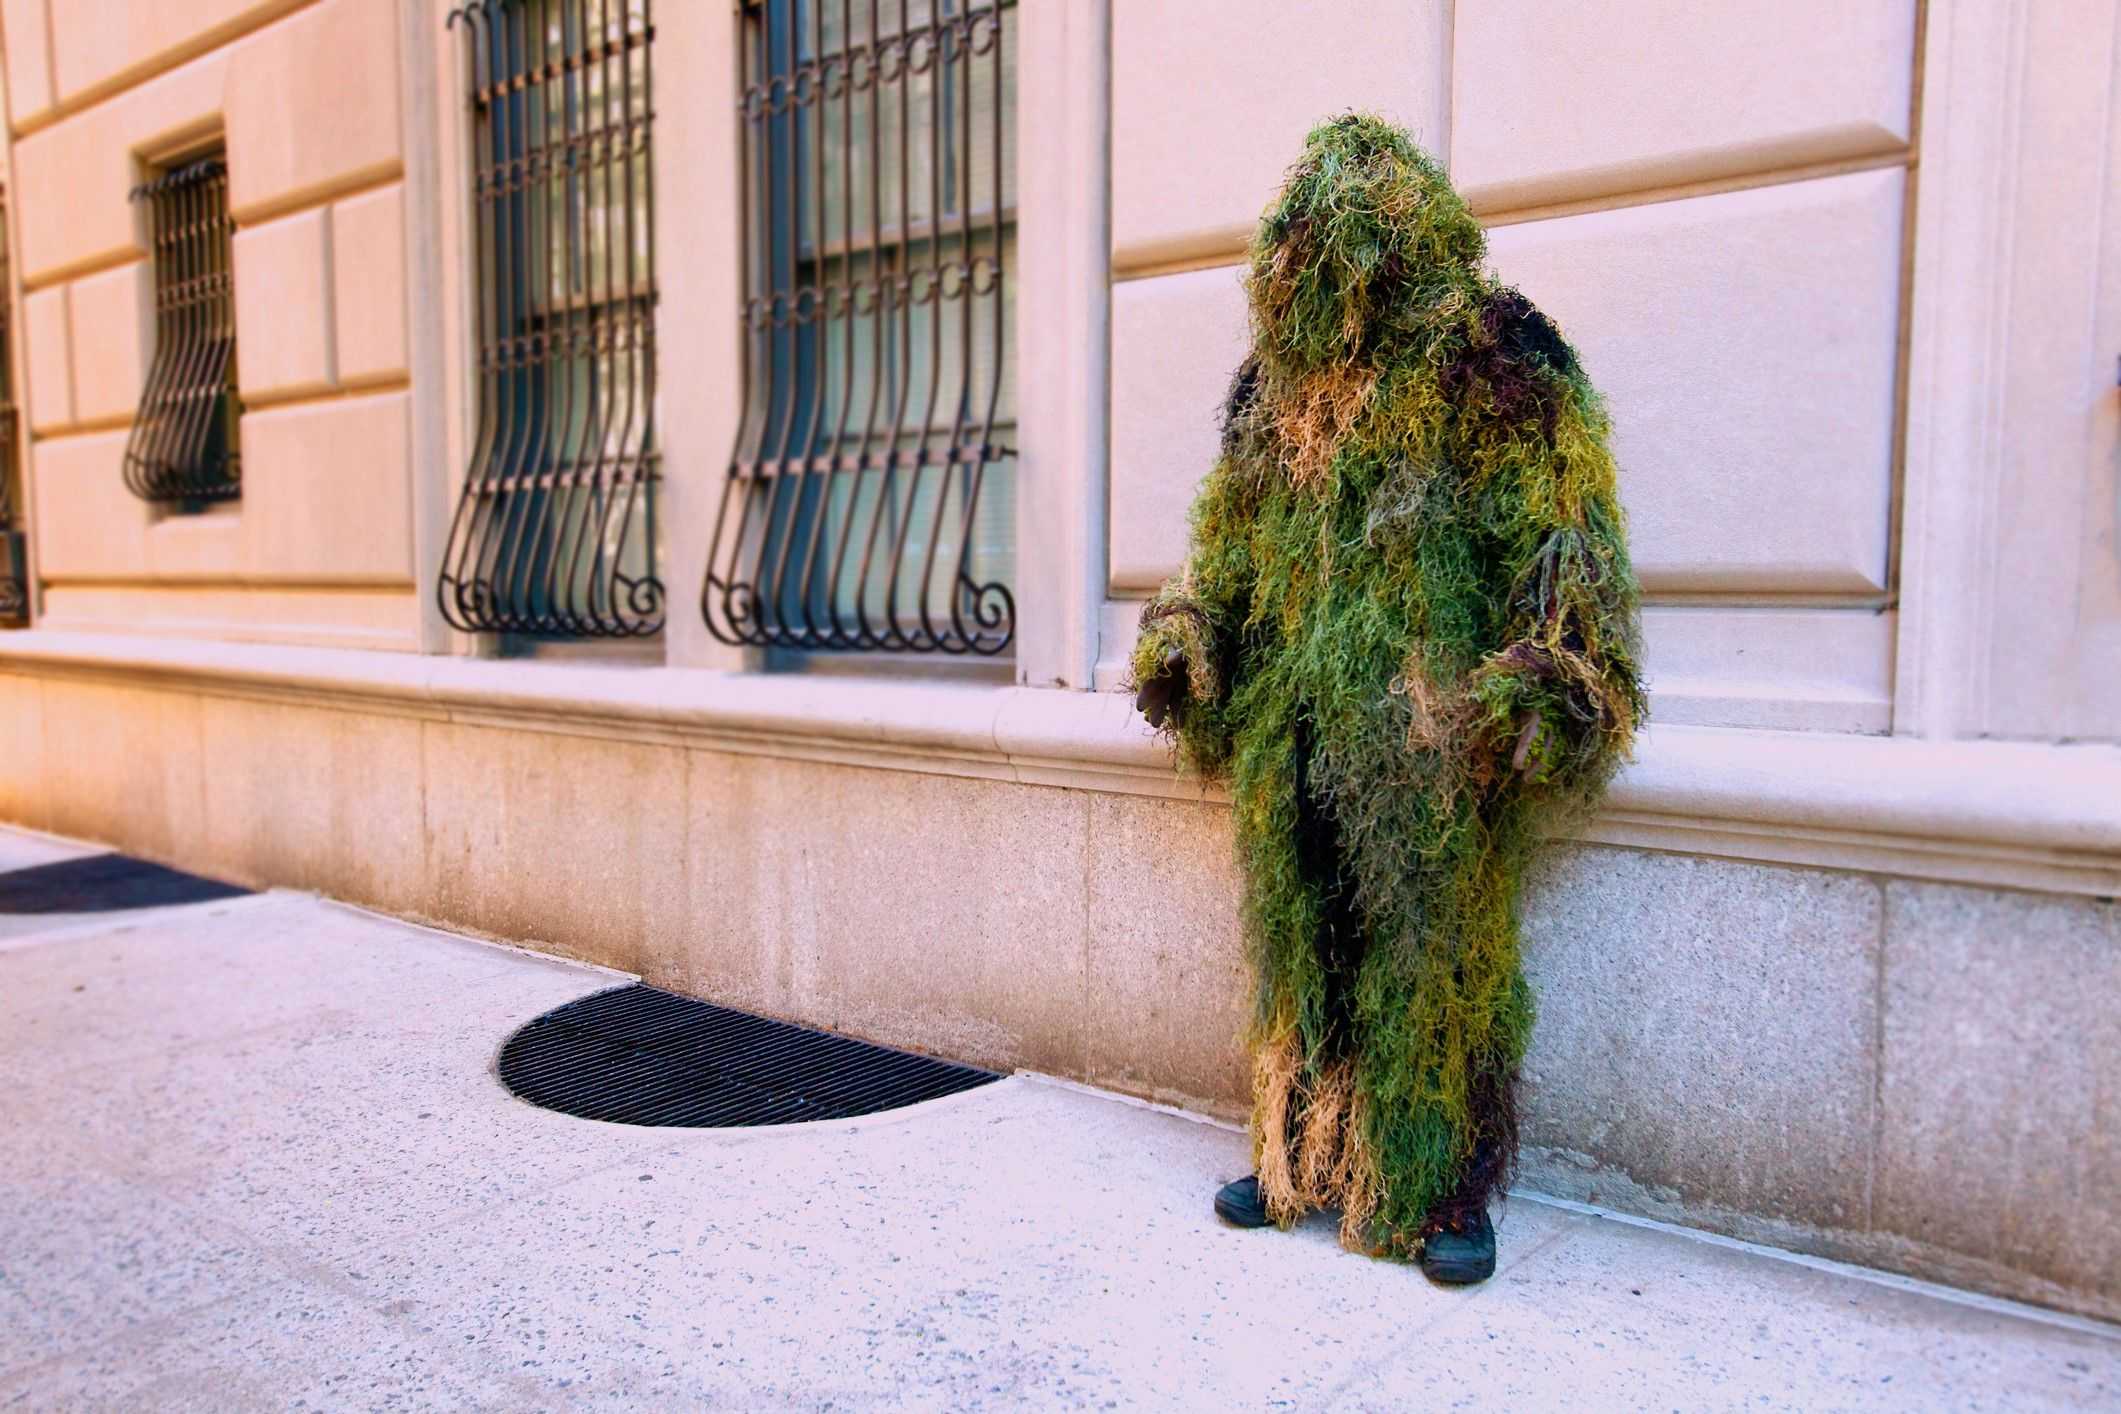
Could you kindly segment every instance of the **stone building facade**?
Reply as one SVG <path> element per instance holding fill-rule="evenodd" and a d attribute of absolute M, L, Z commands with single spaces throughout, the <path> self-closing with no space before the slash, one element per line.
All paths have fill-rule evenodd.
<path fill-rule="evenodd" d="M 1214 412 L 1245 335 L 1238 269 L 1250 225 L 1313 120 L 1356 106 L 1392 115 L 1440 155 L 1490 230 L 1493 263 L 1560 322 L 1609 396 L 1644 586 L 1654 723 L 1599 821 L 1553 850 L 1526 908 L 1542 1021 L 1528 1073 L 1528 1183 L 1559 1194 L 2103 1316 L 2121 1316 L 2121 492 L 2120 12 L 2105 0 L 1803 0 L 1749 11 L 1655 0 L 1316 0 L 944 0 L 474 0 L 258 0 L 3 0 L 14 459 L 31 613 L 0 640 L 0 817 L 253 884 L 298 887 L 623 968 L 679 991 L 987 1064 L 1031 1067 L 1227 1115 L 1243 1107 L 1245 992 L 1225 803 L 1174 767 L 1117 690 L 1139 603 L 1182 557 L 1185 506 L 1214 449 Z M 967 389 L 979 435 L 886 417 L 930 462 L 853 440 L 846 396 L 860 384 Z M 772 567 L 881 522 L 885 564 L 943 563 L 940 595 Z M 173 282 L 158 232 L 195 229 L 163 197 L 186 172 L 212 175 L 223 284 Z M 922 652 L 921 614 L 986 624 L 949 573 L 1008 588 L 1005 652 Z M 129 469 L 238 453 L 214 497 L 142 498 Z M 791 485 L 789 509 L 746 543 L 723 508 Z M 863 487 L 934 467 L 932 506 Z M 184 299 L 226 292 L 225 323 L 186 324 Z M 959 354 L 912 352 L 952 318 Z M 932 258 L 937 289 L 884 277 Z"/>

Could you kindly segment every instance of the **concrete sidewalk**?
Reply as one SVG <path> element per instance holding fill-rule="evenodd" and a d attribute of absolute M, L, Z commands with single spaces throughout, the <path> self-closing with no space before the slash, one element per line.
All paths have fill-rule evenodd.
<path fill-rule="evenodd" d="M 0 1408 L 909 1407 L 2098 1409 L 2121 1403 L 2121 1332 L 1520 1197 L 1503 1218 L 1501 1274 L 1468 1292 L 1432 1288 L 1415 1271 L 1342 1253 L 1323 1223 L 1288 1234 L 1223 1229 L 1206 1210 L 1213 1185 L 1246 1169 L 1246 1141 L 1233 1130 L 1029 1076 L 864 1122 L 733 1133 L 634 1129 L 569 1119 L 515 1101 L 493 1076 L 493 1056 L 510 1029 L 554 1005 L 616 983 L 615 975 L 384 921 L 305 896 L 275 894 L 0 936 Z"/>

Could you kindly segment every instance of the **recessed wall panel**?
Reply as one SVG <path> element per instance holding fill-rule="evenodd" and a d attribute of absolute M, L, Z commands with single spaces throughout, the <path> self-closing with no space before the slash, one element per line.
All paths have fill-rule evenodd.
<path fill-rule="evenodd" d="M 1477 210 L 1494 211 L 1889 153 L 1906 146 L 1909 135 L 1916 0 L 1780 0 L 1773 4 L 1705 4 L 1695 0 L 1483 0 L 1454 7 L 1451 164 L 1454 178 Z"/>
<path fill-rule="evenodd" d="M 1118 0 L 1112 5 L 1112 234 L 1115 265 L 1126 267 L 1240 251 L 1311 126 L 1352 109 L 1377 111 L 1402 124 L 1433 149 L 1445 143 L 1447 6 L 1435 0 Z"/>

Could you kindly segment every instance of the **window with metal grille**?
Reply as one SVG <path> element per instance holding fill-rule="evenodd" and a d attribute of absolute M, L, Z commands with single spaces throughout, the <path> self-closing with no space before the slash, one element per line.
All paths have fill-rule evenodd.
<path fill-rule="evenodd" d="M 477 408 L 470 461 L 437 586 L 441 611 L 459 629 L 540 638 L 639 638 L 661 630 L 664 611 L 656 517 L 655 270 L 651 152 L 653 27 L 649 0 L 472 0 L 453 11 L 448 22 L 464 36 L 474 133 L 472 242 L 477 354 Z"/>
<path fill-rule="evenodd" d="M 4 192 L 0 192 L 0 625 L 16 626 L 27 621 L 28 591 L 17 476 L 17 416 L 12 394 L 11 338 L 12 288 L 7 253 L 7 209 Z"/>
<path fill-rule="evenodd" d="M 154 354 L 124 457 L 125 484 L 140 498 L 188 509 L 238 497 L 240 489 L 231 241 L 226 162 L 218 151 L 172 168 L 133 189 L 132 198 L 146 208 L 154 269 Z"/>
<path fill-rule="evenodd" d="M 1001 654 L 1013 640 L 1015 418 L 1010 340 L 1013 336 L 1015 24 L 1014 0 L 745 0 L 741 167 L 744 217 L 746 410 L 717 519 L 702 608 L 710 630 L 724 642 L 778 649 Z"/>

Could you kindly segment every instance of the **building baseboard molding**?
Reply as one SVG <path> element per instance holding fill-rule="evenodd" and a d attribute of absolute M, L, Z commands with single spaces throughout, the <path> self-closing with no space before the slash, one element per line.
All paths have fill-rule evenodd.
<path fill-rule="evenodd" d="M 1144 726 L 1124 694 L 671 668 L 612 667 L 138 637 L 35 629 L 0 636 L 0 673 L 307 704 L 358 713 L 378 713 L 1085 790 L 1221 801 L 1220 789 L 1176 769 L 1169 748 Z M 2099 897 L 2121 894 L 2121 746 L 1945 740 L 1672 725 L 1649 728 L 1583 839 L 1631 847 Z"/>

